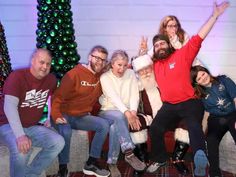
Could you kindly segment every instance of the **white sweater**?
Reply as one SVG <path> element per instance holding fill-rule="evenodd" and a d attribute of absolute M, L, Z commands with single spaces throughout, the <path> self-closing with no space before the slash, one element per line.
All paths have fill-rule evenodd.
<path fill-rule="evenodd" d="M 99 101 L 101 105 L 101 110 L 118 110 L 122 112 L 123 113 L 127 110 L 132 110 L 137 111 L 138 106 L 139 102 L 139 94 L 138 83 L 137 79 L 133 70 L 129 69 L 126 70 L 124 74 L 121 78 L 115 76 L 110 69 L 110 70 L 103 74 L 100 78 L 103 93 L 99 99 Z"/>

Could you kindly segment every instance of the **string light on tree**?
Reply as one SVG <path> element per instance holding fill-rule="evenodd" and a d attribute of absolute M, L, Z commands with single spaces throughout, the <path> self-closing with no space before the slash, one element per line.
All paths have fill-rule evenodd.
<path fill-rule="evenodd" d="M 73 68 L 78 62 L 80 58 L 79 54 L 77 52 L 76 47 L 77 49 L 77 44 L 75 40 L 72 15 L 73 15 L 71 9 L 70 0 L 38 0 L 38 6 L 37 4 L 38 14 L 38 28 L 36 32 L 37 36 L 37 48 L 46 48 L 51 51 L 53 56 L 52 63 L 52 71 L 58 79 L 61 79 L 67 71 Z"/>

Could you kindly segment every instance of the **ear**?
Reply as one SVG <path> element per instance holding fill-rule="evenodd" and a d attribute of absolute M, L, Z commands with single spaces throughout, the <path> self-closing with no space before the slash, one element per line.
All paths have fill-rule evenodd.
<path fill-rule="evenodd" d="M 89 63 L 90 62 L 92 61 L 92 57 L 91 54 L 89 54 L 88 59 Z"/>
<path fill-rule="evenodd" d="M 35 58 L 32 58 L 31 61 L 31 65 L 33 65 L 35 61 Z"/>

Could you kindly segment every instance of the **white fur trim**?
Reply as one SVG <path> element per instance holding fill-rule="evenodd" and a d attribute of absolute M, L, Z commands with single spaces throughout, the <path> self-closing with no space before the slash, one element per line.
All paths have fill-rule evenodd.
<path fill-rule="evenodd" d="M 153 64 L 153 61 L 152 61 L 150 56 L 146 54 L 147 55 L 143 55 L 136 58 L 132 61 L 132 65 L 135 72 L 139 71 L 139 70 L 144 68 L 148 66 Z"/>
<path fill-rule="evenodd" d="M 134 144 L 138 144 L 145 143 L 147 140 L 147 129 L 143 129 L 143 130 L 136 132 L 130 132 L 130 135 L 132 140 Z"/>
<path fill-rule="evenodd" d="M 142 113 L 138 113 L 138 115 L 140 115 L 145 119 L 146 125 L 146 126 L 150 126 L 153 120 L 152 116 L 143 114 Z"/>
<path fill-rule="evenodd" d="M 154 89 L 150 89 L 146 90 L 146 94 L 147 93 L 150 104 L 152 111 L 153 115 L 152 115 L 154 119 L 159 109 L 161 108 L 162 104 L 161 98 L 160 95 L 158 88 L 152 88 Z"/>
<path fill-rule="evenodd" d="M 189 144 L 189 135 L 188 131 L 181 128 L 176 128 L 175 131 L 175 139 L 185 143 Z"/>

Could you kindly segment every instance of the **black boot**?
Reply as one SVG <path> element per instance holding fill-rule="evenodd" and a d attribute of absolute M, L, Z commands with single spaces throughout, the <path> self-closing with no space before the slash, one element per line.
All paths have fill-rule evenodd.
<path fill-rule="evenodd" d="M 189 147 L 189 144 L 176 140 L 175 147 L 172 157 L 172 162 L 177 171 L 182 175 L 188 175 L 189 173 L 189 171 L 187 167 L 185 166 L 183 158 L 187 151 Z"/>
<path fill-rule="evenodd" d="M 59 166 L 59 170 L 57 176 L 58 177 L 69 177 L 68 169 L 67 168 L 67 164 L 60 164 Z"/>
<path fill-rule="evenodd" d="M 148 160 L 147 145 L 146 141 L 145 143 L 140 144 L 136 144 L 135 147 L 134 151 L 133 151 L 134 153 L 139 159 L 140 160 L 144 162 L 147 162 Z M 139 177 L 143 175 L 144 173 L 144 171 L 138 171 L 134 170 L 133 175 L 133 177 Z"/>

